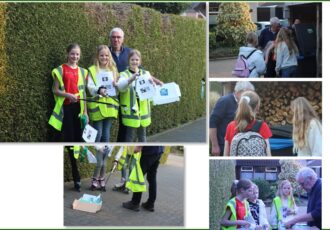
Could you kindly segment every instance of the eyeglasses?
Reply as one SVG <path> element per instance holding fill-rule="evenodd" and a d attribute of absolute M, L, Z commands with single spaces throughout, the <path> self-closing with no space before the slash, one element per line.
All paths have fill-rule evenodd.
<path fill-rule="evenodd" d="M 121 39 L 123 37 L 119 36 L 112 36 L 109 38 L 116 39 Z"/>

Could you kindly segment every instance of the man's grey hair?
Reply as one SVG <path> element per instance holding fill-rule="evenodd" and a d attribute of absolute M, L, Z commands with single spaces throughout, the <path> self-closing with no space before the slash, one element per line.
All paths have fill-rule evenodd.
<path fill-rule="evenodd" d="M 270 20 L 270 24 L 272 25 L 276 24 L 280 25 L 280 20 L 276 17 L 272 17 Z"/>
<path fill-rule="evenodd" d="M 251 91 L 255 91 L 255 87 L 248 81 L 238 81 L 235 86 L 234 91 L 237 92 L 250 90 Z"/>
<path fill-rule="evenodd" d="M 109 37 L 111 37 L 113 32 L 117 32 L 121 33 L 121 34 L 124 39 L 124 32 L 121 28 L 117 27 L 116 27 L 112 29 L 109 34 Z"/>
<path fill-rule="evenodd" d="M 298 172 L 296 176 L 296 180 L 300 180 L 298 179 L 301 178 L 305 180 L 306 178 L 310 177 L 314 179 L 317 179 L 318 177 L 314 170 L 308 167 L 305 167 L 301 168 Z"/>

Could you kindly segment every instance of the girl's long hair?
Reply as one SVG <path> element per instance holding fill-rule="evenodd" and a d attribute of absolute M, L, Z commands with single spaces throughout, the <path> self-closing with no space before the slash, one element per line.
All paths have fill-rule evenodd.
<path fill-rule="evenodd" d="M 108 47 L 109 46 L 103 45 L 99 45 L 97 49 L 96 55 L 94 59 L 94 64 L 96 67 L 96 69 L 97 73 L 100 69 L 99 55 L 102 50 L 106 50 L 109 56 L 109 61 L 106 66 L 106 69 L 112 71 L 114 75 L 114 81 L 117 81 L 118 77 L 118 71 L 116 67 L 116 64 L 113 59 L 110 51 Z"/>
<path fill-rule="evenodd" d="M 294 54 L 298 54 L 299 52 L 297 47 L 294 41 L 292 34 L 290 30 L 286 28 L 281 28 L 278 33 L 277 36 L 275 43 L 277 45 L 282 42 L 285 42 L 288 48 L 289 52 L 290 55 Z"/>
<path fill-rule="evenodd" d="M 307 146 L 308 129 L 310 125 L 311 120 L 315 120 L 320 127 L 321 130 L 321 124 L 319 119 L 318 116 L 315 111 L 305 97 L 299 97 L 297 98 L 291 102 L 291 109 L 293 113 L 293 117 L 292 121 L 293 125 L 293 133 L 292 135 L 294 143 L 294 148 L 297 149 L 301 149 L 306 146 Z"/>
<path fill-rule="evenodd" d="M 241 96 L 235 118 L 236 123 L 238 131 L 241 132 L 245 131 L 246 127 L 255 119 L 256 112 L 260 105 L 260 98 L 256 92 L 252 91 L 245 91 Z"/>
<path fill-rule="evenodd" d="M 292 186 L 289 180 L 284 180 L 280 182 L 278 186 L 278 191 L 277 189 L 276 195 L 280 197 L 282 199 L 284 196 L 282 191 L 283 187 L 287 184 L 289 184 L 291 189 L 290 194 L 288 198 L 288 200 L 290 200 L 294 208 L 296 206 L 295 201 L 293 195 L 293 191 Z"/>

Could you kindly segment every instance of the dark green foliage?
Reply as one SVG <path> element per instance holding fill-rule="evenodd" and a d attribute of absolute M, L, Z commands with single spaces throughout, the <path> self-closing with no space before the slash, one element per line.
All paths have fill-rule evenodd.
<path fill-rule="evenodd" d="M 265 180 L 257 179 L 252 181 L 258 186 L 259 190 L 259 199 L 263 200 L 263 201 L 270 197 L 274 197 L 274 192 L 271 188 L 271 186 L 269 182 Z"/>
<path fill-rule="evenodd" d="M 170 3 L 152 3 L 148 2 L 150 3 L 136 3 L 136 4 L 141 6 L 144 7 L 152 8 L 162 13 L 175 14 L 179 14 L 183 12 L 184 10 L 188 8 L 188 6 L 192 3 L 178 3 L 180 2 L 174 3 L 176 2 Z"/>
<path fill-rule="evenodd" d="M 209 212 L 210 210 L 209 216 L 210 230 L 216 230 L 220 229 L 219 221 L 221 220 L 227 201 L 230 199 L 231 194 L 230 190 L 232 183 L 235 178 L 235 165 L 234 161 L 230 160 L 210 160 L 209 169 L 209 179 L 210 183 L 209 200 L 209 207 L 210 205 Z"/>
<path fill-rule="evenodd" d="M 155 76 L 165 82 L 174 81 L 180 85 L 182 95 L 181 102 L 152 108 L 152 124 L 147 131 L 152 134 L 178 125 L 205 115 L 205 100 L 200 99 L 200 79 L 205 77 L 205 21 L 173 16 L 163 15 L 151 9 L 145 9 L 135 5 L 106 3 L 7 3 L 0 5 L 0 31 L 5 31 L 4 36 L 0 35 L 0 51 L 6 50 L 0 53 L 0 103 L 1 107 L 0 116 L 0 141 L 7 142 L 17 141 L 22 142 L 37 142 L 54 141 L 57 135 L 48 124 L 48 120 L 54 105 L 54 101 L 51 89 L 52 85 L 51 70 L 61 64 L 66 62 L 66 47 L 73 42 L 77 42 L 81 46 L 82 56 L 79 65 L 86 68 L 92 64 L 95 51 L 98 45 L 108 43 L 108 33 L 115 26 L 121 27 L 125 32 L 125 44 L 130 47 L 139 49 L 142 54 L 143 66 Z M 117 121 L 112 130 L 111 141 L 114 141 L 117 133 Z"/>

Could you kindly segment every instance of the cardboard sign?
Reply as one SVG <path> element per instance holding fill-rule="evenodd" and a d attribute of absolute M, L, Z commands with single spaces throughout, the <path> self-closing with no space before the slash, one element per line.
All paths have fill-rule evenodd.
<path fill-rule="evenodd" d="M 106 87 L 106 94 L 109 96 L 116 96 L 116 91 L 114 86 L 113 85 L 113 73 L 109 71 L 100 71 L 98 75 L 97 73 L 97 82 L 102 86 Z"/>
<path fill-rule="evenodd" d="M 87 212 L 94 213 L 95 213 L 101 210 L 102 204 L 102 202 L 101 195 L 97 196 L 90 195 L 88 194 L 84 194 L 79 200 L 75 199 L 72 205 L 73 209 Z"/>
<path fill-rule="evenodd" d="M 149 73 L 148 72 L 145 74 L 137 77 L 135 81 L 135 89 L 137 93 L 139 98 L 141 101 L 149 99 L 152 99 L 155 93 L 155 87 L 152 82 L 152 79 Z"/>
<path fill-rule="evenodd" d="M 94 143 L 96 139 L 97 133 L 98 131 L 94 128 L 88 124 L 84 128 L 82 137 L 85 142 L 90 143 Z"/>
<path fill-rule="evenodd" d="M 180 101 L 181 93 L 179 86 L 176 83 L 172 82 L 171 83 L 167 83 L 162 85 L 163 86 L 156 86 L 156 92 L 152 100 L 154 105 L 159 105 L 171 103 L 175 102 Z"/>

